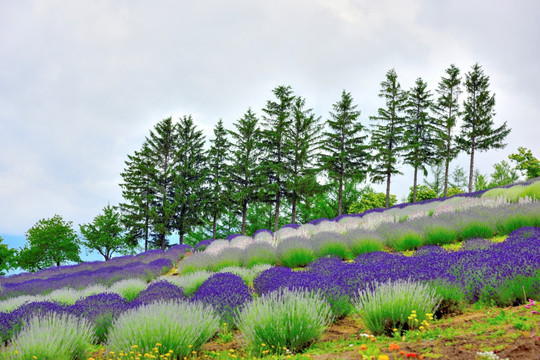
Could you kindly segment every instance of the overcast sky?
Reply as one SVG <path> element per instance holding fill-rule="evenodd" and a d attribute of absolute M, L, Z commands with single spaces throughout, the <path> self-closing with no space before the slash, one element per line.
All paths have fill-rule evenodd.
<path fill-rule="evenodd" d="M 402 88 L 409 89 L 420 75 L 433 91 L 447 67 L 453 63 L 464 73 L 477 61 L 490 78 L 491 89 L 496 95 L 496 126 L 506 123 L 511 129 L 506 149 L 479 153 L 476 164 L 483 173 L 491 173 L 493 164 L 505 159 L 520 146 L 528 148 L 539 158 L 540 114 L 540 46 L 540 4 L 537 0 L 523 1 L 420 0 L 416 1 L 279 0 L 141 1 L 135 0 L 17 1 L 1 0 L 0 5 L 0 233 L 12 247 L 37 220 L 59 214 L 76 225 L 89 222 L 108 204 L 115 205 L 122 200 L 119 184 L 127 155 L 139 149 L 150 129 L 161 119 L 190 114 L 209 139 L 217 120 L 222 118 L 227 129 L 250 107 L 259 114 L 277 85 L 290 85 L 324 120 L 344 89 L 351 92 L 365 125 L 384 103 L 377 96 L 388 69 L 395 68 Z M 409 166 L 402 166 L 406 176 L 395 177 L 391 191 L 401 199 L 412 184 Z M 468 157 L 462 154 L 452 165 L 468 166 Z"/>

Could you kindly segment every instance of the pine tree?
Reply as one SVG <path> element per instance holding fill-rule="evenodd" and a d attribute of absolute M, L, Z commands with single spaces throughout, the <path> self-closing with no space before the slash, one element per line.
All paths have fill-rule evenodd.
<path fill-rule="evenodd" d="M 175 154 L 177 160 L 174 170 L 175 174 L 174 185 L 174 196 L 177 206 L 177 210 L 174 214 L 174 226 L 178 232 L 180 244 L 182 244 L 184 239 L 184 235 L 190 232 L 194 227 L 204 224 L 202 217 L 204 210 L 208 208 L 208 192 L 206 187 L 208 179 L 207 155 L 204 149 L 205 138 L 201 130 L 197 130 L 191 115 L 181 117 L 177 127 L 177 150 Z"/>
<path fill-rule="evenodd" d="M 145 142 L 142 147 L 141 151 L 137 151 L 132 155 L 128 155 L 128 159 L 125 163 L 126 167 L 121 174 L 123 181 L 120 185 L 122 189 L 122 195 L 125 202 L 118 204 L 122 214 L 122 222 L 127 231 L 127 236 L 131 244 L 135 246 L 141 238 L 144 240 L 144 250 L 148 250 L 150 235 L 151 224 L 150 209 L 154 199 L 154 189 L 151 185 L 151 181 L 155 176 L 155 169 L 152 165 L 148 144 Z"/>
<path fill-rule="evenodd" d="M 495 114 L 494 108 L 495 102 L 495 95 L 490 93 L 489 89 L 489 77 L 485 75 L 483 70 L 480 65 L 475 64 L 470 72 L 466 74 L 465 84 L 468 96 L 464 103 L 464 112 L 463 121 L 460 134 L 457 140 L 460 148 L 470 155 L 470 163 L 468 191 L 473 192 L 474 156 L 476 151 L 486 151 L 490 149 L 503 149 L 506 145 L 503 141 L 510 131 L 506 126 L 506 122 L 498 128 L 494 128 L 493 118 Z"/>
<path fill-rule="evenodd" d="M 438 197 L 439 196 L 440 196 L 443 190 L 444 178 L 442 164 L 440 163 L 436 163 L 435 165 L 431 166 L 431 172 L 433 175 L 433 181 L 429 182 L 431 181 L 424 180 L 424 183 L 433 190 L 434 190 Z"/>
<path fill-rule="evenodd" d="M 452 64 L 445 71 L 448 77 L 443 77 L 439 83 L 437 91 L 439 95 L 435 109 L 438 116 L 438 123 L 439 127 L 437 144 L 439 157 L 444 162 L 445 168 L 443 197 L 446 197 L 448 193 L 448 183 L 450 162 L 458 156 L 459 150 L 453 130 L 459 115 L 459 107 L 458 98 L 461 93 L 460 83 L 461 85 L 460 70 Z"/>
<path fill-rule="evenodd" d="M 312 109 L 304 109 L 306 100 L 300 97 L 296 97 L 293 103 L 291 111 L 292 123 L 286 134 L 287 146 L 292 150 L 286 155 L 289 169 L 286 185 L 292 205 L 291 214 L 291 223 L 296 223 L 296 210 L 298 202 L 312 195 L 318 191 L 320 187 L 316 179 L 315 158 L 320 146 L 321 132 L 320 118 L 314 115 Z"/>
<path fill-rule="evenodd" d="M 214 139 L 210 140 L 211 146 L 208 155 L 208 207 L 212 220 L 212 238 L 216 239 L 216 233 L 217 223 L 221 216 L 232 203 L 232 196 L 229 183 L 230 163 L 230 143 L 228 142 L 226 130 L 223 126 L 223 121 L 220 119 L 214 130 Z"/>
<path fill-rule="evenodd" d="M 426 165 L 433 165 L 436 161 L 435 134 L 437 128 L 434 120 L 429 113 L 433 105 L 431 99 L 432 93 L 426 89 L 428 84 L 418 77 L 413 88 L 408 92 L 407 113 L 404 136 L 405 145 L 404 162 L 414 167 L 414 175 L 412 197 L 412 202 L 417 202 L 417 188 L 418 170 L 423 170 L 424 176 L 427 176 L 427 172 Z"/>
<path fill-rule="evenodd" d="M 242 217 L 241 228 L 241 234 L 246 235 L 246 226 L 248 205 L 258 198 L 258 172 L 261 159 L 261 150 L 258 145 L 261 138 L 261 132 L 258 126 L 258 119 L 250 108 L 241 119 L 234 123 L 235 131 L 228 131 L 232 141 L 230 181 L 231 181 L 233 198 L 234 202 L 239 205 Z"/>
<path fill-rule="evenodd" d="M 331 117 L 327 122 L 330 131 L 324 133 L 323 149 L 323 153 L 320 158 L 321 168 L 326 171 L 330 180 L 336 182 L 338 186 L 337 211 L 339 217 L 343 211 L 343 190 L 346 183 L 358 183 L 364 180 L 366 176 L 368 168 L 368 154 L 366 144 L 367 134 L 365 129 L 358 119 L 360 115 L 360 111 L 356 111 L 357 105 L 353 105 L 353 99 L 350 93 L 343 90 L 340 100 L 333 105 L 333 112 L 330 113 Z"/>
<path fill-rule="evenodd" d="M 159 247 L 164 251 L 168 244 L 167 235 L 171 234 L 174 224 L 174 218 L 178 205 L 175 192 L 176 161 L 177 163 L 176 150 L 178 142 L 178 136 L 175 124 L 172 122 L 172 118 L 169 117 L 156 124 L 154 129 L 146 139 L 151 166 L 154 168 L 151 170 L 152 176 L 150 185 L 153 189 L 153 193 L 152 202 L 150 206 L 150 217 L 154 230 L 157 234 L 157 241 L 154 245 Z"/>
<path fill-rule="evenodd" d="M 272 91 L 276 98 L 276 101 L 269 100 L 263 110 L 266 115 L 264 117 L 264 129 L 262 132 L 262 140 L 261 144 L 264 151 L 264 155 L 262 165 L 262 173 L 266 177 L 265 192 L 264 196 L 266 201 L 275 204 L 275 214 L 274 231 L 277 231 L 279 226 L 280 206 L 283 197 L 287 197 L 286 178 L 289 171 L 286 159 L 287 155 L 290 150 L 286 140 L 286 135 L 291 125 L 291 106 L 295 97 L 290 86 L 278 86 Z"/>
<path fill-rule="evenodd" d="M 392 69 L 387 72 L 385 81 L 381 82 L 381 89 L 378 97 L 384 98 L 387 106 L 378 110 L 378 116 L 374 116 L 370 117 L 371 120 L 379 122 L 372 132 L 371 147 L 374 151 L 373 159 L 374 161 L 370 169 L 371 177 L 374 182 L 382 182 L 386 181 L 386 207 L 390 207 L 390 193 L 391 175 L 402 174 L 398 169 L 398 157 L 404 150 L 403 144 L 404 140 L 405 120 L 403 114 L 407 99 L 407 93 L 401 89 L 395 70 Z"/>

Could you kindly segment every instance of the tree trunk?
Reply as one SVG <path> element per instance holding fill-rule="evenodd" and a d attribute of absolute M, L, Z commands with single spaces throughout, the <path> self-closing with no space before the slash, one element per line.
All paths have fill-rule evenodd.
<path fill-rule="evenodd" d="M 216 237 L 216 227 L 217 219 L 217 215 L 214 211 L 213 218 L 213 239 L 217 238 Z"/>
<path fill-rule="evenodd" d="M 148 214 L 145 218 L 145 251 L 149 250 L 148 249 L 148 245 L 149 230 L 149 219 Z"/>
<path fill-rule="evenodd" d="M 468 191 L 471 192 L 473 191 L 473 181 L 474 161 L 474 157 L 475 143 L 474 138 L 473 138 L 471 150 L 470 167 L 469 182 Z"/>
<path fill-rule="evenodd" d="M 273 232 L 277 232 L 278 231 L 279 221 L 279 216 L 280 198 L 280 193 L 278 189 L 278 192 L 276 196 L 275 216 L 275 231 Z"/>
<path fill-rule="evenodd" d="M 241 230 L 242 235 L 245 235 L 246 228 L 247 210 L 247 202 L 245 201 L 243 202 L 242 213 L 242 228 L 241 226 L 242 232 Z"/>
<path fill-rule="evenodd" d="M 179 244 L 183 244 L 184 239 L 184 235 L 183 230 L 181 233 L 179 230 Z"/>
<path fill-rule="evenodd" d="M 449 168 L 449 164 L 450 162 L 448 156 L 445 161 L 445 169 L 444 188 L 444 197 L 447 197 L 448 189 L 448 184 Z"/>
<path fill-rule="evenodd" d="M 386 208 L 389 208 L 390 190 L 391 173 L 389 170 L 387 173 L 387 180 L 386 197 Z"/>
<path fill-rule="evenodd" d="M 161 248 L 162 251 L 165 251 L 165 238 L 166 238 L 165 234 L 160 234 Z"/>
<path fill-rule="evenodd" d="M 418 167 L 415 167 L 414 169 L 414 173 L 413 190 L 413 197 L 412 201 L 414 204 L 417 200 L 417 179 Z"/>
<path fill-rule="evenodd" d="M 296 193 L 294 190 L 293 194 L 292 207 L 292 216 L 291 223 L 295 224 L 296 218 L 296 204 L 297 202 Z"/>
<path fill-rule="evenodd" d="M 341 216 L 342 210 L 342 201 L 343 183 L 343 176 L 341 176 L 340 179 L 339 183 L 338 198 L 338 216 Z"/>

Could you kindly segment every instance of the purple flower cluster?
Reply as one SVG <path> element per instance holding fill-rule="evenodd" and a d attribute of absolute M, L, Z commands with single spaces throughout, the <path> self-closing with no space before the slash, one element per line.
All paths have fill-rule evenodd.
<path fill-rule="evenodd" d="M 206 239 L 208 240 L 203 240 L 201 241 L 195 246 L 194 251 L 201 251 L 207 248 L 211 243 L 215 241 L 215 239 Z"/>
<path fill-rule="evenodd" d="M 145 290 L 141 291 L 138 295 L 132 302 L 132 307 L 137 307 L 141 305 L 149 304 L 155 301 L 160 300 L 180 299 L 184 299 L 185 297 L 183 289 L 167 281 L 158 281 L 149 285 Z"/>
<path fill-rule="evenodd" d="M 353 297 L 368 284 L 374 281 L 383 282 L 390 280 L 406 279 L 410 278 L 417 281 L 439 281 L 460 286 L 470 301 L 477 301 L 481 293 L 488 287 L 495 290 L 504 286 L 505 282 L 518 276 L 534 276 L 540 269 L 540 228 L 529 227 L 517 230 L 510 234 L 506 241 L 493 245 L 487 249 L 469 250 L 449 252 L 433 247 L 422 250 L 418 256 L 407 257 L 400 254 L 377 252 L 362 254 L 357 257 L 354 263 L 345 263 L 336 258 L 327 257 L 316 260 L 305 271 L 295 272 L 287 268 L 277 267 L 264 271 L 254 281 L 255 291 L 261 295 L 283 287 L 290 288 L 295 287 L 335 292 Z"/>
<path fill-rule="evenodd" d="M 234 311 L 252 299 L 250 290 L 244 282 L 241 277 L 230 273 L 216 273 L 206 280 L 202 284 L 193 297 L 191 301 L 200 301 L 213 306 L 217 313 L 221 315 L 223 321 L 232 324 L 234 316 Z"/>
<path fill-rule="evenodd" d="M 273 232 L 271 230 L 265 229 L 259 229 L 261 230 L 257 230 L 253 235 L 253 239 L 254 238 L 258 235 L 257 234 L 264 232 L 267 232 L 268 233 L 272 236 L 274 236 Z"/>

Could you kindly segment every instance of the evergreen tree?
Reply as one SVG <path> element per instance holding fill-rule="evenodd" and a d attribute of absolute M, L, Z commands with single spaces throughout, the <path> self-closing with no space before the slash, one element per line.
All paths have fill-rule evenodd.
<path fill-rule="evenodd" d="M 436 163 L 435 165 L 431 166 L 431 172 L 433 175 L 433 181 L 429 182 L 431 181 L 424 180 L 424 183 L 433 190 L 434 190 L 438 197 L 439 196 L 443 193 L 444 180 L 443 167 L 442 163 Z"/>
<path fill-rule="evenodd" d="M 436 130 L 435 121 L 431 116 L 429 112 L 433 105 L 431 99 L 431 92 L 426 89 L 428 84 L 418 77 L 414 87 L 408 92 L 407 111 L 407 120 L 405 125 L 404 140 L 406 144 L 404 156 L 404 162 L 414 167 L 414 176 L 412 192 L 412 202 L 417 202 L 417 189 L 418 169 L 423 170 L 424 176 L 428 176 L 426 166 L 434 164 L 436 160 L 435 135 Z"/>
<path fill-rule="evenodd" d="M 353 99 L 350 93 L 343 90 L 340 100 L 333 105 L 333 112 L 330 113 L 331 117 L 327 122 L 330 131 L 324 133 L 323 149 L 323 153 L 320 158 L 321 168 L 327 172 L 330 181 L 335 181 L 338 185 L 337 216 L 341 215 L 343 211 L 343 188 L 347 182 L 358 183 L 362 181 L 366 178 L 368 167 L 368 155 L 367 148 L 365 144 L 367 137 L 365 129 L 358 119 L 360 115 L 360 111 L 356 111 L 357 105 L 353 105 Z"/>
<path fill-rule="evenodd" d="M 461 166 L 457 166 L 454 170 L 451 175 L 451 180 L 449 183 L 451 187 L 451 188 L 458 189 L 459 189 L 461 193 L 467 186 L 467 178 L 464 170 Z"/>
<path fill-rule="evenodd" d="M 141 151 L 137 151 L 132 155 L 128 155 L 128 159 L 125 163 L 126 167 L 121 174 L 123 181 L 120 185 L 122 189 L 122 195 L 125 202 L 118 204 L 122 214 L 122 222 L 127 232 L 128 242 L 135 246 L 141 238 L 144 240 L 144 248 L 147 252 L 150 236 L 151 224 L 150 209 L 153 202 L 155 190 L 152 186 L 152 181 L 155 177 L 155 170 L 150 158 L 150 151 L 147 143 L 145 142 L 142 147 Z"/>
<path fill-rule="evenodd" d="M 439 83 L 437 91 L 439 95 L 435 109 L 438 116 L 438 121 L 439 129 L 436 143 L 438 157 L 444 161 L 445 170 L 444 177 L 444 186 L 443 197 L 446 197 L 448 193 L 448 183 L 450 162 L 457 157 L 459 153 L 459 149 L 456 143 L 456 138 L 453 133 L 459 114 L 459 107 L 458 98 L 461 93 L 460 83 L 461 85 L 460 70 L 452 64 L 445 71 L 448 77 L 443 77 Z"/>
<path fill-rule="evenodd" d="M 374 151 L 373 165 L 370 170 L 372 180 L 379 183 L 386 181 L 386 207 L 390 207 L 390 193 L 391 175 L 402 174 L 398 169 L 398 158 L 403 152 L 404 148 L 403 144 L 404 140 L 405 120 L 403 114 L 407 100 L 407 93 L 401 89 L 395 70 L 392 69 L 387 72 L 385 81 L 381 82 L 381 89 L 378 97 L 384 98 L 386 103 L 386 108 L 378 108 L 378 116 L 374 116 L 370 117 L 371 120 L 379 122 L 372 132 L 371 147 Z"/>
<path fill-rule="evenodd" d="M 261 150 L 258 145 L 261 138 L 261 132 L 258 126 L 258 120 L 255 114 L 249 109 L 240 120 L 234 123 L 235 131 L 228 131 L 232 141 L 230 181 L 232 185 L 232 198 L 235 203 L 239 205 L 242 217 L 241 226 L 241 234 L 246 235 L 246 226 L 248 205 L 258 198 L 258 171 L 261 158 Z"/>
<path fill-rule="evenodd" d="M 505 147 L 506 145 L 503 141 L 510 131 L 506 126 L 506 122 L 498 128 L 494 128 L 493 118 L 495 114 L 494 108 L 495 102 L 495 95 L 490 93 L 489 89 L 489 77 L 485 75 L 483 70 L 480 65 L 475 64 L 470 72 L 466 74 L 465 84 L 468 96 L 464 103 L 464 111 L 463 122 L 460 134 L 457 140 L 460 148 L 470 155 L 469 183 L 468 187 L 469 193 L 473 190 L 474 156 L 476 151 L 486 151 L 490 149 L 500 149 Z"/>
<path fill-rule="evenodd" d="M 280 205 L 283 198 L 288 196 L 286 185 L 286 180 L 289 170 L 287 160 L 287 156 L 290 150 L 286 139 L 286 135 L 291 125 L 291 107 L 295 97 L 290 86 L 278 86 L 272 91 L 276 98 L 276 101 L 269 100 L 263 110 L 266 115 L 264 117 L 264 129 L 262 132 L 262 140 L 261 144 L 264 151 L 264 155 L 262 163 L 262 173 L 266 178 L 265 191 L 264 195 L 265 201 L 275 204 L 275 212 L 274 231 L 278 231 L 280 212 Z"/>
<path fill-rule="evenodd" d="M 212 238 L 216 238 L 217 223 L 221 216 L 232 203 L 232 196 L 229 183 L 230 163 L 230 144 L 228 141 L 226 131 L 223 126 L 223 122 L 220 118 L 217 125 L 214 129 L 214 139 L 210 140 L 211 146 L 208 155 L 208 183 L 209 187 L 208 192 L 208 206 L 212 221 Z"/>
<path fill-rule="evenodd" d="M 175 154 L 176 160 L 174 171 L 175 175 L 174 180 L 174 192 L 175 204 L 177 204 L 177 210 L 174 214 L 174 218 L 173 223 L 178 233 L 180 244 L 183 243 L 184 235 L 190 232 L 194 227 L 204 224 L 202 217 L 203 211 L 208 208 L 208 189 L 205 187 L 208 180 L 207 154 L 204 149 L 205 139 L 202 131 L 196 129 L 191 115 L 181 117 L 177 127 L 177 145 Z"/>
<path fill-rule="evenodd" d="M 319 191 L 320 187 L 316 179 L 315 158 L 320 146 L 320 137 L 321 125 L 319 124 L 320 118 L 316 118 L 311 109 L 305 109 L 305 99 L 296 96 L 292 105 L 291 113 L 292 121 L 291 126 L 286 133 L 288 146 L 292 150 L 286 155 L 289 168 L 286 184 L 292 206 L 291 223 L 296 223 L 296 213 L 297 203 Z"/>
<path fill-rule="evenodd" d="M 163 250 L 168 246 L 168 241 L 166 237 L 172 233 L 174 223 L 174 219 L 178 206 L 176 195 L 175 184 L 177 161 L 176 149 L 179 141 L 176 126 L 169 117 L 156 124 L 150 134 L 146 139 L 150 164 L 153 169 L 149 172 L 152 174 L 150 186 L 153 190 L 152 202 L 150 205 L 150 217 L 153 229 L 157 234 L 156 242 L 152 245 L 159 247 Z"/>

